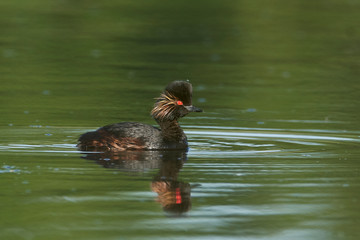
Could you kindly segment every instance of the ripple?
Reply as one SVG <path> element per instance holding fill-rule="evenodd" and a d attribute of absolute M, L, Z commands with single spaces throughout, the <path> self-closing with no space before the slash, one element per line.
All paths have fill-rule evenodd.
<path fill-rule="evenodd" d="M 19 168 L 18 170 L 16 166 L 3 165 L 0 169 L 0 174 L 3 173 L 20 173 L 21 171 Z"/>
<path fill-rule="evenodd" d="M 354 148 L 360 141 L 357 132 L 330 131 L 319 130 L 313 129 L 309 130 L 303 129 L 279 129 L 259 128 L 219 127 L 211 127 L 202 126 L 200 127 L 190 126 L 186 132 L 189 138 L 191 148 L 189 153 L 191 157 L 205 158 L 277 158 L 312 158 L 335 157 L 338 155 L 338 150 L 342 147 L 342 151 L 346 148 Z"/>
<path fill-rule="evenodd" d="M 360 142 L 359 132 L 351 132 L 339 130 L 296 129 L 262 128 L 251 128 L 220 126 L 185 126 L 189 141 L 190 149 L 189 154 L 194 157 L 220 158 L 271 157 L 282 158 L 287 157 L 298 158 L 321 157 L 333 157 L 337 155 L 332 152 L 328 151 L 330 147 L 339 146 L 351 146 Z M 74 143 L 29 144 L 23 143 L 19 144 L 14 142 L 8 144 L 0 145 L 0 152 L 39 153 L 79 153 L 75 144 L 76 140 L 66 138 L 62 141 L 74 141 Z M 64 129 L 63 132 L 69 132 L 69 129 Z M 75 128 L 70 131 L 77 131 Z"/>
<path fill-rule="evenodd" d="M 80 151 L 75 150 L 77 145 L 73 144 L 38 144 L 40 145 L 32 144 L 9 144 L 7 145 L 0 145 L 0 151 L 7 152 L 33 152 L 42 153 L 40 152 L 49 153 L 77 153 Z"/>
<path fill-rule="evenodd" d="M 206 136 L 210 138 L 218 137 L 220 136 L 224 138 L 231 137 L 229 138 L 238 137 L 250 137 L 254 138 L 279 139 L 283 139 L 281 138 L 290 139 L 298 139 L 315 140 L 338 141 L 343 141 L 360 142 L 360 139 L 357 139 L 346 137 L 327 136 L 311 135 L 294 134 L 286 133 L 275 133 L 253 132 L 229 132 L 209 131 L 188 131 L 186 132 L 194 136 Z"/>

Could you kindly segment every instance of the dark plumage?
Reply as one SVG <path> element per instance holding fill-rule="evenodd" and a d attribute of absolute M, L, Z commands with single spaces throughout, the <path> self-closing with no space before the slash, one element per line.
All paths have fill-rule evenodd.
<path fill-rule="evenodd" d="M 183 81 L 174 81 L 169 84 L 154 104 L 151 114 L 160 126 L 160 129 L 147 124 L 132 122 L 125 122 L 113 124 L 102 127 L 95 131 L 86 133 L 80 136 L 77 147 L 83 151 L 113 151 L 136 150 L 149 150 L 172 149 L 187 149 L 188 145 L 186 136 L 178 123 L 178 119 L 185 116 L 190 112 L 201 112 L 201 109 L 192 106 L 192 86 L 189 82 Z"/>

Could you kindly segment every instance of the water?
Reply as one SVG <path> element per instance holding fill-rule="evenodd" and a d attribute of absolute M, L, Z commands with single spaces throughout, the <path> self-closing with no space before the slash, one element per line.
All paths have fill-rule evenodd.
<path fill-rule="evenodd" d="M 0 239 L 278 239 L 359 239 L 360 159 L 359 90 L 359 32 L 358 28 L 360 4 L 356 1 L 274 1 L 198 1 L 194 2 L 132 1 L 82 2 L 37 0 L 27 3 L 16 1 L 0 3 L 0 71 L 1 75 L 0 162 Z M 194 105 L 204 109 L 205 113 L 193 113 L 180 121 L 190 141 L 190 152 L 131 152 L 118 155 L 83 153 L 76 150 L 76 140 L 80 134 L 106 124 L 124 121 L 136 121 L 154 124 L 149 115 L 153 102 L 167 83 L 176 79 L 190 79 L 194 87 Z"/>

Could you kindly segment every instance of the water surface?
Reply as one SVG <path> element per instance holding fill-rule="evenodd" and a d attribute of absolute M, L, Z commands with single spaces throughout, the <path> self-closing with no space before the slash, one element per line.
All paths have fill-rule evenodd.
<path fill-rule="evenodd" d="M 27 3 L 16 1 L 0 3 L 0 25 L 2 32 L 0 39 L 1 107 L 0 138 L 0 239 L 283 239 L 358 239 L 360 188 L 360 177 L 359 72 L 359 2 L 319 1 L 315 2 L 289 1 L 198 1 L 194 2 L 132 1 L 82 2 L 37 0 Z M 194 87 L 194 105 L 204 109 L 204 113 L 193 113 L 180 121 L 190 141 L 190 152 L 130 152 L 117 155 L 80 152 L 76 149 L 76 140 L 80 134 L 110 123 L 125 121 L 136 121 L 155 124 L 149 114 L 154 100 L 169 81 L 189 78 Z"/>

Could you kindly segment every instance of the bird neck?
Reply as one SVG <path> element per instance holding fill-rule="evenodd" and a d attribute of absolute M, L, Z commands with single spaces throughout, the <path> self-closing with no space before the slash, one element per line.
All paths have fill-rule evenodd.
<path fill-rule="evenodd" d="M 179 142 L 186 141 L 186 136 L 180 126 L 177 120 L 174 120 L 170 121 L 157 121 L 160 126 L 162 135 L 164 139 L 164 140 L 169 141 Z"/>

